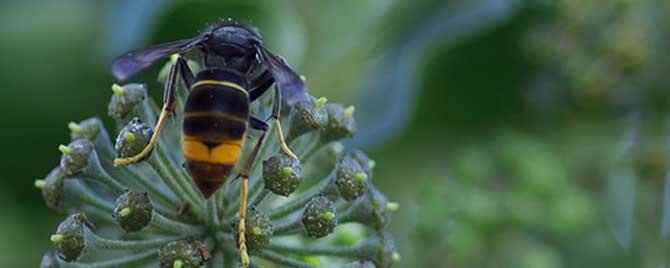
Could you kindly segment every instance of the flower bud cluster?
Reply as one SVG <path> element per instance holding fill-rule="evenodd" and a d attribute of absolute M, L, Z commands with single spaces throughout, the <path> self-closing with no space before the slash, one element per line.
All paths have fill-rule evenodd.
<path fill-rule="evenodd" d="M 176 142 L 182 139 L 180 131 L 165 131 L 161 133 L 153 150 L 136 164 L 116 167 L 113 160 L 118 157 L 131 157 L 143 151 L 152 137 L 157 116 L 144 84 L 112 85 L 113 95 L 108 107 L 109 115 L 116 121 L 116 131 L 108 133 L 100 119 L 94 118 L 68 124 L 71 142 L 60 146 L 61 156 L 60 164 L 43 179 L 35 180 L 35 186 L 40 189 L 48 207 L 58 211 L 70 213 L 51 236 L 55 249 L 43 256 L 41 267 L 62 267 L 72 262 L 88 267 L 140 267 L 157 263 L 162 267 L 180 268 L 209 266 L 214 267 L 237 267 L 239 258 L 239 233 L 240 180 L 229 178 L 222 188 L 206 201 L 198 191 L 182 164 L 184 160 L 182 147 Z M 374 162 L 360 150 L 347 151 L 339 141 L 353 136 L 355 132 L 354 108 L 326 102 L 325 98 L 309 97 L 296 103 L 280 119 L 286 128 L 288 146 L 298 155 L 299 160 L 286 155 L 274 135 L 268 134 L 249 173 L 248 209 L 244 221 L 245 245 L 251 258 L 251 267 L 295 266 L 300 267 L 389 267 L 396 254 L 391 237 L 385 232 L 390 212 L 398 208 L 371 184 Z M 331 244 L 335 239 L 324 239 L 348 231 L 339 224 L 356 222 L 370 231 L 359 234 L 358 242 L 346 245 Z M 178 94 L 176 113 L 183 111 L 184 96 Z M 259 103 L 258 114 L 269 114 L 270 106 Z M 282 244 L 297 234 L 299 243 L 289 246 Z M 247 141 L 243 151 L 248 151 L 255 142 Z M 247 140 L 255 140 L 256 133 L 249 131 Z M 339 258 L 322 258 L 318 256 L 334 256 Z M 173 128 L 169 122 L 164 129 Z"/>

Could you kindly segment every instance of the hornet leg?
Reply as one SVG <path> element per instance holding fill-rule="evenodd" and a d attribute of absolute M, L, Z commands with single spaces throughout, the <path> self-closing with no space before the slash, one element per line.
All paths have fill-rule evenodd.
<path fill-rule="evenodd" d="M 152 150 L 158 141 L 158 138 L 170 114 L 174 113 L 175 97 L 178 75 L 180 72 L 186 87 L 189 89 L 194 78 L 185 60 L 181 56 L 177 55 L 176 63 L 171 67 L 167 81 L 165 84 L 163 102 L 163 107 L 155 128 L 154 132 L 149 142 L 141 152 L 135 156 L 124 158 L 118 158 L 114 160 L 115 167 L 116 166 L 131 164 L 138 162 L 145 158 Z"/>
<path fill-rule="evenodd" d="M 261 131 L 261 134 L 251 153 L 245 162 L 240 172 L 239 177 L 241 179 L 240 196 L 241 194 L 240 201 L 238 231 L 239 235 L 238 240 L 239 249 L 242 267 L 247 268 L 250 262 L 246 246 L 246 239 L 245 234 L 246 228 L 245 223 L 247 209 L 248 189 L 248 182 L 249 172 L 253 164 L 264 141 L 266 132 L 268 129 L 268 125 L 263 121 L 252 116 L 249 122 L 251 127 Z"/>
<path fill-rule="evenodd" d="M 275 92 L 272 110 L 272 117 L 274 120 L 275 128 L 277 133 L 277 137 L 283 152 L 292 158 L 299 159 L 291 150 L 288 146 L 284 138 L 284 136 L 279 118 L 280 117 L 281 103 L 281 93 L 279 89 L 275 86 Z"/>

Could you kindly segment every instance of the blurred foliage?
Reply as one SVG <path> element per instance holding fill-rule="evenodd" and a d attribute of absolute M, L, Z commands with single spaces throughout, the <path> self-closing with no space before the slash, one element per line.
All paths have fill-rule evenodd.
<path fill-rule="evenodd" d="M 484 29 L 471 26 L 487 18 L 476 16 L 455 28 L 469 35 L 444 32 L 434 37 L 453 36 L 419 52 L 411 69 L 420 75 L 410 83 L 414 106 L 408 125 L 389 142 L 370 152 L 378 164 L 374 180 L 390 198 L 401 205 L 390 226 L 402 258 L 399 267 L 659 267 L 668 263 L 669 242 L 662 232 L 670 222 L 664 220 L 670 209 L 664 204 L 668 158 L 668 80 L 670 29 L 670 3 L 662 0 L 621 0 L 591 1 L 562 0 L 556 1 L 520 1 L 520 10 Z M 0 234 L 4 235 L 0 260 L 16 267 L 35 266 L 48 245 L 47 239 L 57 218 L 43 207 L 31 181 L 44 176 L 56 163 L 56 145 L 65 141 L 66 123 L 92 113 L 103 114 L 112 78 L 107 72 L 108 59 L 126 50 L 161 41 L 190 36 L 211 21 L 230 15 L 259 26 L 269 45 L 307 77 L 312 94 L 347 103 L 355 102 L 367 85 L 380 85 L 381 75 L 394 66 L 379 66 L 384 55 L 392 55 L 443 8 L 454 14 L 465 14 L 459 9 L 480 5 L 505 5 L 515 1 L 391 1 L 377 0 L 355 1 L 175 1 L 162 7 L 154 19 L 140 23 L 149 28 L 131 43 L 113 42 L 109 39 L 124 35 L 139 25 L 118 26 L 127 21 L 119 6 L 145 1 L 94 2 L 72 1 L 7 1 L 0 3 L 0 55 L 5 72 L 0 72 L 3 89 L 0 107 L 3 131 L 2 194 L 9 216 L 0 219 Z M 397 103 L 386 104 L 385 86 L 372 103 L 384 103 L 389 111 L 401 106 Z M 154 81 L 156 69 L 136 79 L 140 81 Z M 20 238 L 33 248 L 16 247 Z M 28 222 L 35 226 L 29 232 L 22 227 Z M 116 22 L 117 32 L 104 23 Z M 362 132 L 375 121 L 359 126 Z"/>

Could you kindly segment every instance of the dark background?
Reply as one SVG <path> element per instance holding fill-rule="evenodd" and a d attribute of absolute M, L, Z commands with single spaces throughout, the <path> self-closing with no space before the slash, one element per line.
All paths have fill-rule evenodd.
<path fill-rule="evenodd" d="M 308 79 L 311 94 L 355 106 L 360 131 L 351 145 L 365 148 L 377 162 L 374 183 L 401 206 L 390 227 L 402 258 L 397 267 L 664 267 L 669 264 L 670 188 L 666 175 L 669 143 L 668 84 L 670 3 L 658 0 L 558 1 L 393 1 L 371 0 L 321 1 L 73 1 L 4 1 L 0 3 L 0 83 L 1 169 L 0 263 L 5 267 L 36 267 L 42 253 L 52 246 L 48 239 L 62 217 L 47 209 L 33 183 L 59 163 L 58 144 L 68 142 L 67 123 L 96 115 L 104 118 L 113 80 L 107 69 L 113 56 L 148 44 L 193 36 L 207 24 L 229 16 L 259 27 L 270 49 L 283 56 Z M 155 81 L 156 67 L 136 80 Z"/>

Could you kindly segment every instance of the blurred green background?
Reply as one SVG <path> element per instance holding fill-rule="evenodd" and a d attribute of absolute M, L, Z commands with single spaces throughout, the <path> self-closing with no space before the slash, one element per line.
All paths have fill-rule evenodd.
<path fill-rule="evenodd" d="M 218 1 L 188 0 L 64 1 L 0 1 L 0 60 L 2 149 L 0 197 L 0 261 L 3 267 L 37 267 L 41 254 L 51 247 L 48 238 L 62 217 L 47 209 L 33 184 L 59 162 L 58 144 L 68 142 L 67 122 L 97 115 L 104 118 L 113 80 L 108 71 L 109 61 L 122 52 L 154 43 L 192 36 L 207 24 L 229 16 L 259 27 L 268 45 L 307 77 L 311 94 L 347 104 L 356 104 L 360 133 L 350 144 L 367 149 L 376 161 L 375 184 L 401 206 L 390 227 L 402 258 L 397 267 L 668 267 L 670 263 L 670 179 L 668 172 L 670 141 L 670 76 L 670 2 L 662 0 L 552 1 L 470 0 Z M 156 67 L 136 80 L 155 81 Z M 160 94 L 153 82 L 155 98 Z"/>

